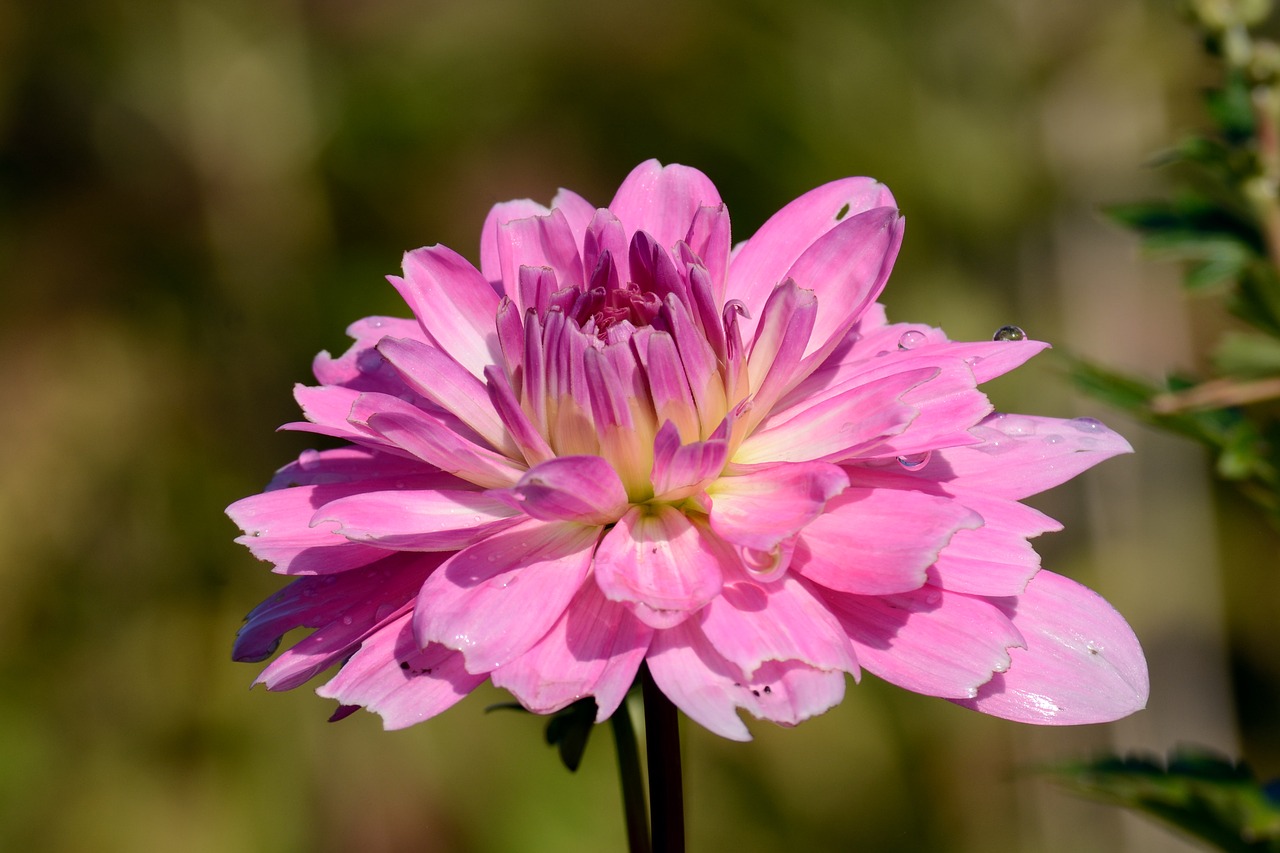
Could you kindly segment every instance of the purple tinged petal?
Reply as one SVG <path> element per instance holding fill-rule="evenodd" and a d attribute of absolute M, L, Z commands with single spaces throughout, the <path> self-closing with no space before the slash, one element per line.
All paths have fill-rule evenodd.
<path fill-rule="evenodd" d="M 430 339 L 476 377 L 481 377 L 484 365 L 498 362 L 500 354 L 495 328 L 495 318 L 500 300 L 493 288 L 465 258 L 442 245 L 413 250 L 404 256 L 404 278 L 388 277 L 413 311 L 415 316 Z"/>
<path fill-rule="evenodd" d="M 387 337 L 379 343 L 378 350 L 401 375 L 409 388 L 457 417 L 486 441 L 494 449 L 508 456 L 515 456 L 519 451 L 489 399 L 483 381 L 465 370 L 452 359 L 433 346 L 415 341 Z"/>
<path fill-rule="evenodd" d="M 654 630 L 634 617 L 624 605 L 606 600 L 596 584 L 584 583 L 560 619 L 543 638 L 524 654 L 491 672 L 493 685 L 509 690 L 528 710 L 543 714 L 552 713 L 587 695 L 595 697 L 598 722 L 609 718 L 623 702 L 648 649 Z"/>
<path fill-rule="evenodd" d="M 333 500 L 314 512 L 311 525 L 336 524 L 333 532 L 353 541 L 401 551 L 433 551 L 456 550 L 475 543 L 518 522 L 519 513 L 502 501 L 481 492 L 444 490 L 399 490 L 365 492 Z"/>
<path fill-rule="evenodd" d="M 675 343 L 694 402 L 697 407 L 702 437 L 709 436 L 719 425 L 729 409 L 725 396 L 725 384 L 721 377 L 716 356 L 685 305 L 677 299 L 667 298 L 662 309 L 662 317 Z"/>
<path fill-rule="evenodd" d="M 977 695 L 957 703 L 974 710 L 1015 721 L 1051 725 L 1069 725 L 1110 722 L 1145 708 L 1149 691 L 1148 671 L 1142 649 L 1128 624 L 1105 600 L 1089 589 L 1054 573 L 1042 571 L 1028 585 L 1026 591 L 1015 599 L 1007 599 L 1009 616 L 1026 639 L 1025 648 L 1011 650 L 1012 661 L 1007 672 L 999 673 L 977 691 Z"/>
<path fill-rule="evenodd" d="M 474 484 L 489 488 L 503 488 L 514 484 L 526 470 L 505 456 L 480 446 L 453 431 L 442 420 L 398 399 L 382 395 L 370 394 L 361 396 L 352 412 L 353 421 L 364 425 L 382 439 L 425 461 Z"/>
<path fill-rule="evenodd" d="M 902 397 L 912 389 L 937 377 L 938 368 L 919 368 L 888 376 L 847 389 L 806 409 L 795 408 L 789 412 L 790 418 L 777 423 L 769 418 L 742 442 L 733 458 L 734 463 L 749 464 L 785 461 L 796 462 L 816 460 L 838 461 L 861 452 L 870 452 L 885 445 L 889 439 L 907 429 L 917 414 L 915 408 L 902 402 Z"/>
<path fill-rule="evenodd" d="M 517 290 L 519 298 L 519 306 L 525 311 L 534 310 L 539 317 L 544 316 L 551 305 L 552 296 L 560 289 L 554 270 L 548 267 L 523 266 L 519 268 Z"/>
<path fill-rule="evenodd" d="M 994 414 L 970 431 L 977 441 L 971 446 L 950 448 L 937 452 L 929 464 L 934 470 L 917 472 L 922 476 L 937 479 L 946 473 L 945 488 L 958 494 L 971 492 L 1018 500 L 1059 485 L 1100 462 L 1117 455 L 1132 452 L 1132 448 L 1124 438 L 1092 418 L 1063 419 L 1018 415 Z"/>
<path fill-rule="evenodd" d="M 728 460 L 729 441 L 732 419 L 728 417 L 708 440 L 681 445 L 680 435 L 674 423 L 666 421 L 655 437 L 652 482 L 656 500 L 674 503 L 704 490 L 711 481 L 720 476 Z"/>
<path fill-rule="evenodd" d="M 650 334 L 633 336 L 632 342 L 647 379 L 648 395 L 653 403 L 655 419 L 659 423 L 672 423 L 683 440 L 693 440 L 701 437 L 701 427 L 687 377 L 673 338 L 666 332 L 651 332 Z"/>
<path fill-rule="evenodd" d="M 725 300 L 731 242 L 730 218 L 727 208 L 722 204 L 717 206 L 703 206 L 696 212 L 685 242 L 707 272 L 715 305 L 722 305 Z"/>
<path fill-rule="evenodd" d="M 560 187 L 552 201 L 551 207 L 560 211 L 570 226 L 575 245 L 582 245 L 585 234 L 596 212 L 595 206 L 581 196 L 574 192 Z"/>
<path fill-rule="evenodd" d="M 878 677 L 914 692 L 948 698 L 976 697 L 979 687 L 1010 665 L 1010 647 L 1024 644 L 1018 629 L 1000 609 L 987 601 L 927 586 L 911 592 L 888 596 L 857 596 L 828 591 L 822 595 L 847 631 L 861 665 Z"/>
<path fill-rule="evenodd" d="M 701 615 L 701 629 L 716 651 L 737 666 L 750 678 L 765 661 L 800 661 L 815 668 L 856 673 L 858 669 L 855 653 L 840 623 L 823 602 L 818 599 L 796 578 L 788 576 L 769 584 L 756 583 L 741 572 L 724 586 L 722 592 L 705 607 Z"/>
<path fill-rule="evenodd" d="M 465 482 L 443 472 L 432 466 L 396 455 L 388 454 L 357 446 L 348 446 L 327 450 L 304 450 L 297 459 L 278 470 L 267 487 L 268 491 L 306 485 L 322 485 L 386 479 L 392 480 L 400 486 L 412 482 L 416 488 L 467 488 Z"/>
<path fill-rule="evenodd" d="M 776 465 L 718 479 L 707 490 L 712 500 L 710 527 L 722 538 L 738 546 L 771 553 L 784 540 L 794 536 L 822 513 L 827 502 L 848 487 L 848 477 L 838 466 L 820 461 Z"/>
<path fill-rule="evenodd" d="M 621 222 L 609 210 L 601 209 L 596 211 L 584 236 L 583 262 L 592 286 L 600 285 L 615 288 L 620 284 L 620 275 L 630 280 L 629 269 L 617 270 L 617 264 L 627 264 L 628 248 L 626 232 Z"/>
<path fill-rule="evenodd" d="M 675 164 L 663 167 L 657 160 L 649 160 L 636 167 L 623 182 L 608 208 L 625 226 L 628 238 L 638 231 L 648 232 L 662 247 L 669 249 L 687 236 L 698 211 L 703 206 L 718 206 L 721 202 L 718 192 L 707 176 L 695 169 Z"/>
<path fill-rule="evenodd" d="M 551 629 L 575 595 L 590 570 L 593 546 L 599 534 L 598 529 L 576 524 L 529 520 L 458 552 L 425 581 L 418 596 L 414 616 L 415 637 L 421 646 L 435 641 L 463 653 L 470 673 L 488 672 L 524 654 Z"/>
<path fill-rule="evenodd" d="M 525 331 L 520 308 L 510 299 L 504 297 L 499 307 L 495 320 L 495 324 L 502 357 L 503 373 L 508 377 L 517 376 L 522 372 L 525 347 Z M 483 373 L 488 379 L 490 369 L 498 365 L 487 365 Z"/>
<path fill-rule="evenodd" d="M 331 436 L 366 445 L 375 450 L 395 450 L 394 444 L 361 424 L 353 424 L 349 419 L 353 406 L 364 396 L 364 392 L 337 386 L 326 386 L 316 387 L 295 385 L 294 396 L 308 422 L 285 423 L 280 430 L 302 431 Z"/>
<path fill-rule="evenodd" d="M 503 282 L 514 288 L 518 284 L 521 267 L 546 267 L 553 270 L 560 285 L 581 288 L 584 282 L 582 261 L 570 226 L 563 212 L 553 209 L 550 213 L 506 222 L 499 226 L 497 233 L 500 266 Z M 522 308 L 533 307 L 523 303 Z"/>
<path fill-rule="evenodd" d="M 708 531 L 694 524 L 682 513 L 670 506 L 655 505 L 631 508 L 604 536 L 597 549 L 595 560 L 595 578 L 605 596 L 611 600 L 636 604 L 635 614 L 653 627 L 665 627 L 697 611 L 720 592 L 723 573 L 737 561 L 724 545 Z"/>
<path fill-rule="evenodd" d="M 508 493 L 509 498 L 529 516 L 546 521 L 569 521 L 598 526 L 609 524 L 617 520 L 628 507 L 627 495 L 616 472 L 603 458 L 596 456 L 575 456 L 551 459 L 529 470 Z"/>
<path fill-rule="evenodd" d="M 481 273 L 489 282 L 510 287 L 514 282 L 503 282 L 498 238 L 499 228 L 506 222 L 548 214 L 550 209 L 529 199 L 520 199 L 494 205 L 489 212 L 482 227 L 480 246 Z M 516 295 L 508 292 L 506 295 L 516 299 Z"/>
<path fill-rule="evenodd" d="M 398 395 L 404 387 L 398 375 L 386 365 L 374 348 L 379 340 L 388 335 L 405 338 L 426 340 L 421 328 L 415 320 L 384 317 L 366 317 L 347 327 L 347 334 L 355 340 L 343 355 L 335 359 L 326 350 L 319 353 L 313 361 L 313 374 L 322 385 L 339 385 L 363 391 L 381 391 Z"/>
<path fill-rule="evenodd" d="M 814 292 L 800 289 L 789 278 L 774 289 L 764 307 L 747 359 L 747 373 L 751 391 L 751 410 L 746 419 L 748 430 L 769 414 L 777 401 L 791 386 L 802 355 L 809 341 L 819 309 Z"/>
<path fill-rule="evenodd" d="M 826 504 L 826 511 L 802 531 L 791 567 L 810 580 L 832 590 L 861 595 L 880 595 L 905 592 L 921 587 L 927 579 L 927 571 L 958 531 L 980 527 L 984 519 L 955 499 L 905 489 L 852 487 Z"/>
<path fill-rule="evenodd" d="M 419 649 L 411 634 L 410 615 L 406 613 L 379 629 L 363 641 L 358 651 L 346 662 L 335 676 L 316 690 L 321 697 L 335 699 L 344 705 L 362 707 L 381 716 L 385 730 L 401 729 L 435 716 L 457 703 L 485 680 L 485 674 L 474 675 L 467 672 L 461 655 L 438 644 Z"/>
<path fill-rule="evenodd" d="M 748 240 L 737 250 L 730 262 L 727 298 L 741 300 L 754 311 L 762 306 L 772 289 L 787 277 L 792 267 L 810 247 L 835 227 L 869 210 L 896 206 L 887 188 L 869 178 L 847 178 L 818 187 L 791 202 L 775 214 Z M 848 312 L 852 305 L 843 303 L 831 306 Z M 750 334 L 755 323 L 749 323 L 744 331 Z M 801 286 L 810 286 L 797 278 Z M 819 300 L 825 295 L 819 291 Z"/>
<path fill-rule="evenodd" d="M 487 389 L 490 399 L 504 426 L 527 463 L 532 466 L 553 458 L 555 454 L 519 403 L 504 371 L 494 366 L 486 367 Z"/>

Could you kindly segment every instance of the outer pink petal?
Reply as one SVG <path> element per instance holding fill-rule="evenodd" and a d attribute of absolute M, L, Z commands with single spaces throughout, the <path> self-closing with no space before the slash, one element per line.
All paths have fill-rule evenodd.
<path fill-rule="evenodd" d="M 531 517 L 547 521 L 575 521 L 583 524 L 601 526 L 615 522 L 628 507 L 627 495 L 615 471 L 603 458 L 596 456 L 571 456 L 552 459 L 529 470 L 505 497 Z"/>
<path fill-rule="evenodd" d="M 722 472 L 728 459 L 728 439 L 732 421 L 731 416 L 705 441 L 681 445 L 677 427 L 672 421 L 666 421 L 655 437 L 652 481 L 656 500 L 674 502 L 689 497 L 701 490 Z"/>
<path fill-rule="evenodd" d="M 712 529 L 725 540 L 740 546 L 761 551 L 771 551 L 783 540 L 793 536 L 822 513 L 827 501 L 842 492 L 848 485 L 848 476 L 837 466 L 822 461 L 776 465 L 739 475 L 721 477 L 708 488 L 712 501 L 710 521 Z"/>
<path fill-rule="evenodd" d="M 392 275 L 389 279 L 409 305 L 425 332 L 446 352 L 476 377 L 482 377 L 484 365 L 498 363 L 501 355 L 495 328 L 495 319 L 500 299 L 493 288 L 467 260 L 452 250 L 441 245 L 411 251 L 404 256 L 404 279 Z"/>
<path fill-rule="evenodd" d="M 520 515 L 505 503 L 481 492 L 448 490 L 399 490 L 366 492 L 334 500 L 315 512 L 311 520 L 312 525 L 334 524 L 333 532 L 355 542 L 363 542 L 385 549 L 412 551 L 456 550 L 475 543 L 518 522 Z"/>
<path fill-rule="evenodd" d="M 491 673 L 492 684 L 510 691 L 526 708 L 537 713 L 552 713 L 587 695 L 594 696 L 598 709 L 597 722 L 609 718 L 624 700 L 647 650 L 654 630 L 636 619 L 625 606 L 606 600 L 596 584 L 584 583 L 560 619 L 545 636 L 526 653 Z"/>
<path fill-rule="evenodd" d="M 1060 530 L 1062 525 L 1033 508 L 1008 500 L 966 495 L 962 502 L 982 515 L 984 523 L 980 529 L 960 531 L 953 537 L 929 571 L 930 582 L 945 589 L 984 596 L 1008 596 L 1020 594 L 1040 567 L 1040 558 L 1027 540 L 1043 533 Z"/>
<path fill-rule="evenodd" d="M 756 583 L 741 573 L 736 579 L 725 585 L 721 593 L 704 608 L 701 617 L 701 629 L 716 651 L 739 667 L 747 676 L 754 676 L 758 668 L 767 661 L 797 660 L 819 669 L 858 672 L 858 666 L 853 649 L 839 622 L 822 601 L 814 597 L 798 579 L 788 576 L 769 584 Z"/>
<path fill-rule="evenodd" d="M 719 654 L 690 620 L 674 628 L 656 632 L 647 661 L 656 684 L 686 715 L 715 734 L 737 741 L 750 740 L 750 734 L 735 711 L 744 707 L 758 718 L 771 720 L 784 725 L 793 725 L 827 710 L 840 702 L 844 695 L 844 672 L 815 669 L 798 661 L 766 661 L 750 679 L 735 665 Z"/>
<path fill-rule="evenodd" d="M 420 646 L 434 641 L 463 652 L 470 672 L 488 672 L 524 654 L 556 623 L 588 574 L 598 529 L 567 523 L 548 523 L 531 520 L 458 552 L 424 582 L 415 607 L 414 628 Z"/>
<path fill-rule="evenodd" d="M 951 448 L 935 454 L 929 464 L 913 474 L 924 478 L 944 481 L 947 489 L 958 494 L 971 492 L 1018 500 L 1061 484 L 1100 462 L 1117 455 L 1133 451 L 1124 438 L 1090 417 L 1068 420 L 1020 415 L 995 414 L 970 431 L 982 443 L 971 446 Z"/>
<path fill-rule="evenodd" d="M 705 206 L 716 207 L 722 202 L 714 185 L 704 174 L 693 168 L 673 164 L 665 167 L 656 160 L 649 160 L 636 167 L 623 182 L 608 208 L 624 225 L 628 242 L 636 231 L 648 232 L 662 248 L 670 250 L 677 242 L 685 239 L 700 208 Z"/>
<path fill-rule="evenodd" d="M 505 222 L 499 227 L 497 234 L 502 280 L 514 286 L 518 281 L 521 267 L 539 268 L 544 267 L 554 270 L 559 287 L 582 287 L 584 283 L 582 262 L 572 230 L 564 214 L 558 210 L 553 210 L 548 214 Z"/>
<path fill-rule="evenodd" d="M 978 688 L 989 680 L 993 673 L 1010 667 L 1010 646 L 1022 645 L 1022 635 L 1000 609 L 984 600 L 926 587 L 913 592 L 890 596 L 855 596 L 831 592 L 823 595 L 846 629 L 862 666 L 886 681 L 922 694 L 954 698 L 978 696 Z"/>
<path fill-rule="evenodd" d="M 358 705 L 381 715 L 386 730 L 401 729 L 433 717 L 455 704 L 483 682 L 486 676 L 467 673 L 461 654 L 437 644 L 420 650 L 413 639 L 410 614 L 406 613 L 370 635 L 335 676 L 316 690 L 319 696 L 336 699 L 344 705 Z"/>
<path fill-rule="evenodd" d="M 363 447 L 346 446 L 323 451 L 303 450 L 297 460 L 279 468 L 266 489 L 274 490 L 304 485 L 323 485 L 385 479 L 390 479 L 404 486 L 411 482 L 415 488 L 467 488 L 466 483 L 429 465 L 397 455 L 377 452 Z"/>
<path fill-rule="evenodd" d="M 919 588 L 926 582 L 927 570 L 959 530 L 981 527 L 983 518 L 954 499 L 903 489 L 852 487 L 828 503 L 824 513 L 804 529 L 797 544 L 791 568 L 822 586 L 838 591 L 862 595 L 879 595 L 904 592 Z"/>
<path fill-rule="evenodd" d="M 597 550 L 595 560 L 595 579 L 608 599 L 636 604 L 636 615 L 655 627 L 664 627 L 685 618 L 706 604 L 720 591 L 724 571 L 737 562 L 725 545 L 703 528 L 696 526 L 681 512 L 670 506 L 633 507 L 606 533 Z"/>
<path fill-rule="evenodd" d="M 1106 601 L 1089 589 L 1054 573 L 1041 571 L 1009 609 L 1011 618 L 1026 639 L 1026 648 L 1011 650 L 1012 660 L 1008 671 L 998 674 L 973 697 L 957 704 L 1014 721 L 1053 725 L 1068 725 L 1106 722 L 1125 717 L 1145 707 L 1149 691 L 1148 669 L 1139 642 L 1126 622 Z"/>
<path fill-rule="evenodd" d="M 337 359 L 324 350 L 313 359 L 313 373 L 322 385 L 340 385 L 364 391 L 371 390 L 397 394 L 403 390 L 403 381 L 374 350 L 379 340 L 389 335 L 404 338 L 426 340 L 421 328 L 415 320 L 385 317 L 369 317 L 356 321 L 347 328 L 347 334 L 356 341 Z"/>
<path fill-rule="evenodd" d="M 328 529 L 312 528 L 309 524 L 317 506 L 351 493 L 351 486 L 300 486 L 295 488 L 271 491 L 241 499 L 227 508 L 228 515 L 246 533 L 235 541 L 248 547 L 256 558 L 274 563 L 277 571 L 287 574 L 320 574 L 346 571 L 388 556 L 384 550 L 352 542 Z"/>
<path fill-rule="evenodd" d="M 818 187 L 791 202 L 771 217 L 736 253 L 730 262 L 727 298 L 742 300 L 754 314 L 764 303 L 771 290 L 786 278 L 789 270 L 807 249 L 833 228 L 852 217 L 874 208 L 897 207 L 886 187 L 869 178 L 847 178 Z M 754 328 L 754 321 L 744 320 L 744 334 L 749 335 Z"/>
<path fill-rule="evenodd" d="M 494 284 L 502 283 L 507 288 L 506 295 L 517 300 L 518 294 L 510 292 L 516 282 L 503 282 L 499 252 L 498 229 L 507 222 L 550 213 L 549 208 L 530 199 L 520 199 L 496 204 L 491 208 L 482 227 L 480 243 L 480 270 L 484 278 Z"/>

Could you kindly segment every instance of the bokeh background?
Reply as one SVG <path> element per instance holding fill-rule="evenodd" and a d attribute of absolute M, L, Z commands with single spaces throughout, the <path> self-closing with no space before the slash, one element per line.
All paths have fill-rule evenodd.
<path fill-rule="evenodd" d="M 319 349 L 344 350 L 344 326 L 363 315 L 406 312 L 385 280 L 404 250 L 441 241 L 475 259 L 479 227 L 491 203 L 525 195 L 545 202 L 563 185 L 603 205 L 631 166 L 648 157 L 698 166 L 718 183 L 743 238 L 784 202 L 827 179 L 869 173 L 891 185 L 909 221 L 904 249 L 884 299 L 893 318 L 943 325 L 954 338 L 984 338 L 1011 321 L 1057 346 L 1146 374 L 1193 366 L 1224 322 L 1211 302 L 1186 303 L 1173 270 L 1139 259 L 1132 239 L 1101 221 L 1098 205 L 1160 193 L 1146 158 L 1200 121 L 1197 91 L 1212 78 L 1194 37 L 1165 0 L 969 0 L 658 0 L 638 5 L 579 0 L 64 0 L 0 3 L 0 361 L 4 368 L 0 477 L 0 850 L 81 853 L 276 851 L 603 851 L 624 846 L 610 733 L 599 730 L 577 775 L 563 771 L 534 716 L 483 712 L 504 695 L 485 689 L 429 724 L 390 734 L 368 713 L 329 725 L 330 703 L 303 689 L 286 695 L 247 690 L 257 668 L 229 662 L 230 641 L 245 612 L 283 583 L 238 546 L 221 510 L 317 439 L 272 430 L 297 416 L 289 393 Z M 1068 731 L 1019 727 L 862 679 L 839 708 L 792 731 L 756 723 L 746 746 L 685 730 L 690 850 L 1160 851 L 1186 849 L 1147 824 L 1059 792 L 1032 772 L 1039 762 L 1196 743 L 1247 756 L 1265 777 L 1280 775 L 1277 542 L 1248 507 L 1214 484 L 1197 448 L 1150 432 L 1073 396 L 1052 355 L 989 388 L 999 408 L 1063 416 L 1100 415 L 1129 435 L 1138 449 L 1036 502 L 1069 528 L 1038 543 L 1048 566 L 1095 586 L 1129 617 L 1151 656 L 1151 709 L 1119 724 Z"/>

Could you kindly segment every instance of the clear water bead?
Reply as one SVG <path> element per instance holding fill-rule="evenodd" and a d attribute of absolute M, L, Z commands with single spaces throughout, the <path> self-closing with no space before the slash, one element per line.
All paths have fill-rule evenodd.
<path fill-rule="evenodd" d="M 1069 420 L 1069 424 L 1078 431 L 1089 433 L 1098 433 L 1102 432 L 1106 429 L 1102 422 L 1090 417 L 1080 417 Z"/>
<path fill-rule="evenodd" d="M 897 459 L 898 463 L 905 469 L 911 471 L 918 470 L 923 467 L 928 463 L 931 453 L 927 451 L 922 453 L 899 456 Z"/>
<path fill-rule="evenodd" d="M 903 333 L 898 342 L 898 346 L 899 350 L 909 350 L 926 343 L 927 339 L 924 333 L 914 330 Z"/>
<path fill-rule="evenodd" d="M 994 334 L 992 338 L 993 341 L 1019 341 L 1026 340 L 1027 336 L 1023 329 L 1017 326 L 1011 325 L 1006 325 L 999 328 Z"/>
<path fill-rule="evenodd" d="M 320 452 L 314 449 L 303 450 L 298 459 L 299 466 L 304 470 L 313 470 L 318 466 L 321 461 L 321 456 Z"/>

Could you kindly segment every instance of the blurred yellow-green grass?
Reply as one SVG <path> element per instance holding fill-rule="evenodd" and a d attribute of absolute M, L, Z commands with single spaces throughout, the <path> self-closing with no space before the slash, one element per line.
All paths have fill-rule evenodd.
<path fill-rule="evenodd" d="M 396 272 L 402 251 L 440 241 L 475 259 L 479 225 L 492 202 L 572 188 L 603 205 L 631 166 L 648 157 L 698 166 L 718 183 L 743 238 L 781 204 L 827 179 L 869 173 L 891 185 L 908 219 L 906 243 L 885 298 L 892 317 L 943 325 L 954 338 L 979 338 L 1012 321 L 1056 345 L 1146 373 L 1193 365 L 1223 322 L 1208 303 L 1185 304 L 1170 269 L 1151 266 L 1094 214 L 1098 205 L 1160 192 L 1146 156 L 1198 122 L 1197 89 L 1210 79 L 1194 40 L 1166 2 L 660 0 L 634 5 L 564 0 L 368 0 L 71 0 L 0 4 L 0 360 L 5 373 L 0 463 L 0 850 L 93 853 L 269 851 L 597 851 L 621 849 L 624 838 L 609 731 L 600 728 L 577 775 L 562 771 L 536 717 L 483 711 L 504 695 L 486 688 L 429 724 L 390 734 L 368 713 L 329 725 L 332 704 L 309 693 L 248 691 L 257 668 L 229 662 L 230 641 L 244 613 L 283 582 L 236 545 L 222 510 L 316 439 L 272 430 L 297 416 L 289 393 L 318 349 L 343 350 L 345 324 L 371 313 L 405 313 L 383 275 Z M 1037 502 L 1069 528 L 1039 543 L 1047 565 L 1100 588 L 1131 620 L 1152 658 L 1152 708 L 1123 724 L 1080 730 L 1025 729 L 862 679 L 839 708 L 792 731 L 753 723 L 754 743 L 734 745 L 688 726 L 685 751 L 691 850 L 1098 851 L 1187 849 L 1146 825 L 1057 792 L 1028 770 L 1041 761 L 1194 742 L 1249 755 L 1264 777 L 1280 774 L 1277 543 L 1248 509 L 1214 487 L 1197 450 L 1110 416 L 1140 450 Z M 1050 356 L 990 389 L 999 407 L 1062 416 L 1107 413 L 1070 395 Z"/>

